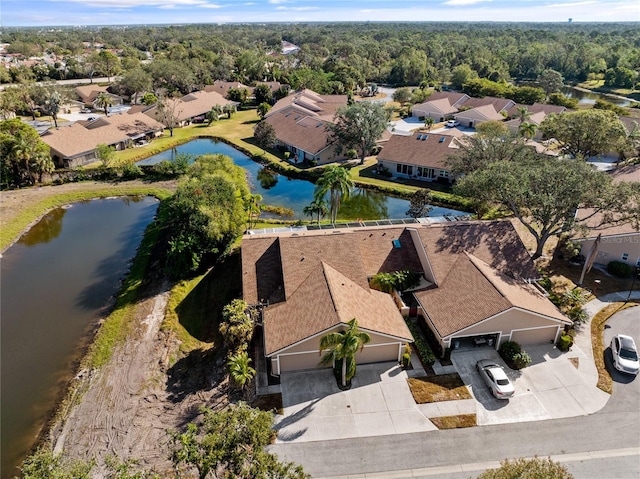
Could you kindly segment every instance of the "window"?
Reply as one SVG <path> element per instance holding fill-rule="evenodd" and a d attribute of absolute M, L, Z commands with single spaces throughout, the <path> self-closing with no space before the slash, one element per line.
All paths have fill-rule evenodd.
<path fill-rule="evenodd" d="M 413 174 L 413 167 L 414 166 L 410 165 L 397 164 L 396 170 L 397 172 L 405 175 L 409 175 L 409 176 Z"/>
<path fill-rule="evenodd" d="M 402 166 L 404 165 L 398 164 L 397 163 L 396 172 L 398 173 L 402 173 Z"/>
<path fill-rule="evenodd" d="M 424 168 L 423 167 L 422 172 L 419 176 L 421 176 L 425 178 L 429 178 L 430 179 L 435 178 L 435 170 L 432 168 Z"/>
<path fill-rule="evenodd" d="M 623 253 L 622 257 L 622 261 L 627 261 L 629 256 L 629 254 L 627 253 Z"/>
<path fill-rule="evenodd" d="M 443 178 L 448 178 L 449 176 L 449 174 L 447 170 L 440 170 L 439 172 L 439 176 Z"/>

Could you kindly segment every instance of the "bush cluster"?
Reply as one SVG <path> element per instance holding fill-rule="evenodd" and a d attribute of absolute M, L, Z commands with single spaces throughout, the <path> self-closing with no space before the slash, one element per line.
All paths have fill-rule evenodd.
<path fill-rule="evenodd" d="M 507 341 L 502 344 L 499 349 L 499 352 L 503 359 L 514 369 L 521 369 L 527 366 L 531 363 L 531 357 L 524 351 L 519 343 L 512 341 Z"/>
<path fill-rule="evenodd" d="M 563 333 L 560 337 L 557 343 L 557 347 L 562 351 L 568 351 L 570 347 L 571 347 L 573 343 L 573 339 L 569 334 Z"/>
<path fill-rule="evenodd" d="M 407 325 L 410 331 L 414 338 L 414 344 L 421 361 L 426 365 L 430 365 L 434 364 L 436 358 L 432 350 L 422 336 L 420 331 L 417 325 L 411 321 L 407 321 Z"/>
<path fill-rule="evenodd" d="M 624 278 L 628 278 L 632 276 L 632 271 L 633 271 L 631 266 L 625 263 L 618 261 L 613 261 L 607 264 L 607 271 L 611 274 L 618 277 Z"/>

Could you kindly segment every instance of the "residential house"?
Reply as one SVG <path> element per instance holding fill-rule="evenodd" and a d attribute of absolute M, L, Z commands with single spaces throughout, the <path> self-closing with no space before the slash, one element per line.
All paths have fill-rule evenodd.
<path fill-rule="evenodd" d="M 75 87 L 74 90 L 83 104 L 87 107 L 93 107 L 96 99 L 100 93 L 106 93 L 111 99 L 114 105 L 118 105 L 123 103 L 123 98 L 117 95 L 107 92 L 108 86 L 93 84 L 83 85 Z"/>
<path fill-rule="evenodd" d="M 277 146 L 287 151 L 291 152 L 294 162 L 308 160 L 322 164 L 346 158 L 343 151 L 338 152 L 327 130 L 327 125 L 333 122 L 336 111 L 347 104 L 347 95 L 320 95 L 307 89 L 295 93 L 279 100 L 265 116 L 265 121 L 273 126 L 277 140 Z"/>
<path fill-rule="evenodd" d="M 244 84 L 240 82 L 229 82 L 220 80 L 216 80 L 213 85 L 207 85 L 203 88 L 205 92 L 214 92 L 219 93 L 222 97 L 227 98 L 228 90 L 235 89 L 239 89 L 237 90 L 246 89 L 251 95 L 253 91 L 253 88 Z"/>
<path fill-rule="evenodd" d="M 593 209 L 581 208 L 576 213 L 577 218 L 585 222 L 587 230 L 578 232 L 575 238 L 581 245 L 580 254 L 586 258 L 591 252 L 596 239 L 600 234 L 601 238 L 596 250 L 596 256 L 594 262 L 605 266 L 612 261 L 619 261 L 632 266 L 640 266 L 640 219 L 624 224 L 619 224 L 600 226 L 605 217 L 600 213 L 594 214 Z M 640 183 L 640 165 L 631 165 L 614 170 L 610 173 L 613 177 L 613 182 L 631 182 Z"/>
<path fill-rule="evenodd" d="M 248 235 L 243 238 L 241 251 L 244 300 L 262 310 L 264 351 L 270 373 L 276 376 L 288 371 L 320 368 L 319 340 L 329 332 L 343 330 L 352 318 L 358 319 L 359 327 L 373 338 L 356 357 L 358 363 L 399 361 L 405 344 L 413 340 L 397 306 L 403 303 L 398 294 L 391 295 L 374 290 L 369 286 L 369 279 L 377 273 L 404 270 L 422 272 L 424 279 L 419 289 L 407 294 L 412 295 L 423 325 L 432 332 L 442 350 L 476 339 L 498 347 L 503 341 L 514 340 L 524 344 L 536 344 L 556 341 L 565 325 L 572 323 L 531 283 L 538 275 L 531 259 L 511 223 L 507 221 L 461 222 L 351 228 L 328 231 L 324 230 L 274 235 Z"/>
<path fill-rule="evenodd" d="M 185 126 L 191 123 L 195 120 L 204 119 L 214 106 L 221 106 L 232 105 L 237 107 L 238 102 L 228 100 L 219 93 L 215 91 L 208 91 L 203 90 L 190 93 L 178 99 L 166 99 L 167 110 L 173 112 L 176 118 L 179 127 Z M 163 121 L 157 104 L 145 110 L 145 114 L 161 122 Z"/>
<path fill-rule="evenodd" d="M 453 114 L 453 118 L 460 122 L 461 126 L 474 127 L 488 121 L 503 121 L 506 117 L 507 113 L 516 103 L 512 100 L 502 98 L 490 97 L 477 98 L 469 97 L 460 107 L 458 113 Z"/>
<path fill-rule="evenodd" d="M 165 126 L 140 112 L 130 114 L 124 114 L 99 117 L 93 121 L 73 123 L 69 126 L 49 129 L 40 137 L 51 148 L 51 156 L 58 167 L 77 167 L 96 161 L 95 148 L 102 143 L 113 147 L 117 150 L 122 150 L 139 140 L 150 140 L 162 134 Z"/>
<path fill-rule="evenodd" d="M 427 101 L 412 107 L 412 117 L 424 118 L 428 117 L 432 118 L 437 122 L 442 122 L 453 117 L 453 114 L 458 112 L 460 107 L 470 98 L 467 94 L 452 92 L 434 92 Z"/>
<path fill-rule="evenodd" d="M 458 153 L 460 145 L 456 137 L 435 133 L 417 132 L 410 136 L 392 135 L 378 155 L 378 167 L 387 169 L 395 176 L 401 178 L 411 178 L 431 182 L 435 181 L 447 183 L 451 181 L 447 158 Z"/>

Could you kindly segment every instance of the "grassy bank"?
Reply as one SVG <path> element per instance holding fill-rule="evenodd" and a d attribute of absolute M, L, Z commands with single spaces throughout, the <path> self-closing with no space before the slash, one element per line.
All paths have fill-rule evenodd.
<path fill-rule="evenodd" d="M 26 206 L 15 216 L 3 223 L 0 233 L 0 251 L 4 251 L 31 225 L 50 210 L 72 203 L 99 198 L 118 196 L 153 196 L 161 200 L 173 194 L 168 190 L 151 186 L 130 186 L 122 185 L 112 186 L 102 185 L 96 188 L 88 188 L 88 190 L 57 193 Z"/>
<path fill-rule="evenodd" d="M 598 372 L 598 378 L 597 387 L 602 390 L 610 394 L 612 393 L 612 379 L 608 370 L 607 370 L 604 358 L 604 351 L 606 347 L 603 340 L 603 334 L 605 326 L 610 317 L 620 311 L 631 307 L 638 306 L 638 303 L 624 303 L 618 302 L 609 304 L 597 313 L 592 320 L 591 325 L 591 335 L 594 359 Z"/>

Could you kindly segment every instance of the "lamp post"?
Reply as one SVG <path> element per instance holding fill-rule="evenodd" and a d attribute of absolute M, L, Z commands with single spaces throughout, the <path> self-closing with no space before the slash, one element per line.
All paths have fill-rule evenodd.
<path fill-rule="evenodd" d="M 597 297 L 596 293 L 597 293 L 598 286 L 600 285 L 601 281 L 602 280 L 597 279 L 593 281 L 595 285 L 593 289 L 592 294 L 596 297 Z"/>
<path fill-rule="evenodd" d="M 640 273 L 640 268 L 636 264 L 635 268 L 632 281 L 628 295 L 624 303 L 625 304 L 629 302 L 631 297 L 632 292 L 637 278 Z"/>

